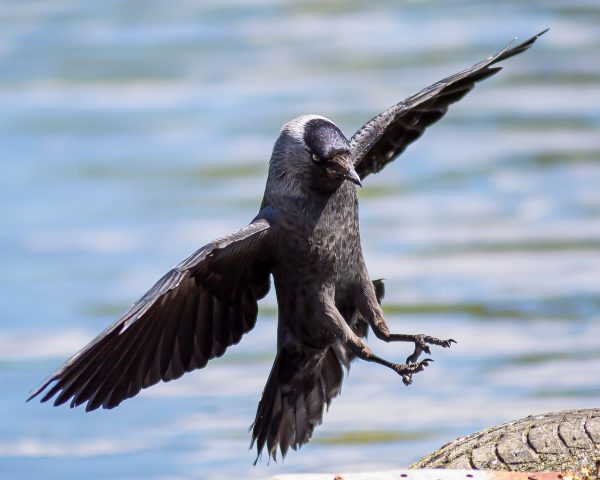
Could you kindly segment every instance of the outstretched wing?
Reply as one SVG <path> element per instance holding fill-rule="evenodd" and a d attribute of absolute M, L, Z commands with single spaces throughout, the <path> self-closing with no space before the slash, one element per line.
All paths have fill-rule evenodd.
<path fill-rule="evenodd" d="M 548 29 L 517 45 L 512 42 L 504 49 L 495 55 L 472 66 L 456 74 L 450 76 L 428 87 L 376 116 L 357 131 L 349 141 L 355 158 L 355 169 L 362 180 L 371 173 L 376 173 L 405 150 L 407 146 L 419 138 L 426 128 L 444 116 L 449 106 L 462 98 L 474 87 L 476 83 L 497 73 L 502 67 L 491 67 L 497 63 L 522 52 L 532 46 L 539 37 Z"/>
<path fill-rule="evenodd" d="M 29 400 L 47 390 L 40 401 L 44 402 L 56 395 L 55 407 L 71 399 L 71 408 L 87 402 L 86 410 L 115 407 L 122 401 L 159 382 L 173 380 L 192 370 L 204 367 L 210 359 L 221 356 L 229 345 L 238 343 L 242 335 L 254 327 L 257 316 L 257 301 L 268 293 L 270 282 L 269 258 L 270 224 L 267 219 L 259 219 L 228 236 L 216 240 L 197 251 L 165 275 L 138 301 L 126 313 L 56 371 L 30 396 Z"/>

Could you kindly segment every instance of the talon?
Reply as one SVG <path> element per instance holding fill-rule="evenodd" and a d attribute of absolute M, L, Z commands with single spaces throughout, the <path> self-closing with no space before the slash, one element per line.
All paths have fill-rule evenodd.
<path fill-rule="evenodd" d="M 422 336 L 422 340 L 426 343 L 441 346 L 445 348 L 446 348 L 450 347 L 452 343 L 457 343 L 455 339 L 450 339 L 444 340 L 429 336 Z"/>
<path fill-rule="evenodd" d="M 416 347 L 414 352 L 406 359 L 406 363 L 410 365 L 411 364 L 416 364 L 419 357 L 421 353 L 422 353 L 420 348 L 418 347 Z"/>
<path fill-rule="evenodd" d="M 407 364 L 416 363 L 420 355 L 424 352 L 429 355 L 431 354 L 430 348 L 427 344 L 427 337 L 423 335 L 415 335 L 414 340 L 415 348 L 413 353 L 406 360 Z"/>
<path fill-rule="evenodd" d="M 433 362 L 433 359 L 427 358 L 418 363 L 414 363 L 409 365 L 404 365 L 396 364 L 395 369 L 400 376 L 401 374 L 403 383 L 407 386 L 412 383 L 412 375 L 419 372 L 424 370 L 424 368 L 428 367 L 430 362 Z"/>
<path fill-rule="evenodd" d="M 394 364 L 394 368 L 398 374 L 403 375 L 408 375 L 422 371 L 426 367 L 428 366 L 430 362 L 433 362 L 433 359 L 427 358 L 418 363 L 406 364 Z"/>
<path fill-rule="evenodd" d="M 416 363 L 420 355 L 424 352 L 429 355 L 431 354 L 431 350 L 429 345 L 434 345 L 441 346 L 444 348 L 450 347 L 452 343 L 458 343 L 453 339 L 442 340 L 435 337 L 420 334 L 413 336 L 413 340 L 415 345 L 415 349 L 413 353 L 406 359 L 407 364 Z"/>
<path fill-rule="evenodd" d="M 424 370 L 424 368 L 428 367 L 430 362 L 433 362 L 433 359 L 427 358 L 426 358 L 414 366 L 414 371 L 413 373 L 419 372 Z"/>

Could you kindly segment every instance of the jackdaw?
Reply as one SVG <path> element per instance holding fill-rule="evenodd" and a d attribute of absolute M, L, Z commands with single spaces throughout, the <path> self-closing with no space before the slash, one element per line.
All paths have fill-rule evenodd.
<path fill-rule="evenodd" d="M 277 353 L 252 425 L 252 444 L 257 443 L 257 460 L 266 445 L 269 456 L 275 459 L 278 447 L 282 456 L 308 442 L 315 427 L 322 422 L 323 410 L 340 392 L 344 368 L 356 358 L 386 366 L 400 375 L 406 384 L 432 360 L 418 360 L 421 353 L 431 354 L 429 345 L 449 347 L 454 340 L 442 340 L 426 335 L 390 333 L 380 305 L 384 292 L 382 281 L 371 281 L 363 257 L 359 232 L 357 188 L 369 174 L 378 172 L 420 136 L 428 126 L 441 119 L 450 105 L 465 96 L 477 83 L 501 70 L 494 64 L 527 50 L 543 32 L 520 44 L 512 43 L 495 55 L 434 84 L 374 117 L 348 140 L 332 121 L 319 115 L 304 115 L 285 124 L 273 148 L 264 197 L 258 214 L 248 226 L 205 245 L 166 274 L 120 318 L 51 375 L 28 399 L 43 394 L 42 403 L 55 396 L 54 406 L 70 401 L 71 408 L 87 402 L 86 411 L 101 407 L 109 409 L 162 380 L 167 382 L 195 369 L 203 368 L 209 360 L 220 356 L 256 324 L 258 303 L 270 290 L 270 276 L 274 279 L 278 308 Z M 416 347 L 405 364 L 392 363 L 374 354 L 365 342 L 369 326 L 382 341 L 412 342 Z"/>

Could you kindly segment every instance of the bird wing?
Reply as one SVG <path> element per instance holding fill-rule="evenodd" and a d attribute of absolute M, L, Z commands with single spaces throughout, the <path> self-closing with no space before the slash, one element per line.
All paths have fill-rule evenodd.
<path fill-rule="evenodd" d="M 519 44 L 512 42 L 500 52 L 460 72 L 446 78 L 409 97 L 373 118 L 356 132 L 350 139 L 351 148 L 355 159 L 354 167 L 362 180 L 371 173 L 376 173 L 403 152 L 407 146 L 419 138 L 426 128 L 444 116 L 449 106 L 462 98 L 474 87 L 476 83 L 497 73 L 502 67 L 491 67 L 497 63 L 522 52 L 531 47 L 539 37 L 547 31 L 547 29 Z"/>
<path fill-rule="evenodd" d="M 173 380 L 192 370 L 204 367 L 210 359 L 221 356 L 229 345 L 238 343 L 242 335 L 254 327 L 257 316 L 257 301 L 265 296 L 270 288 L 269 263 L 270 222 L 264 218 L 258 218 L 249 225 L 228 236 L 220 238 L 201 248 L 166 274 L 120 318 L 57 370 L 30 396 L 29 400 L 47 390 L 40 401 L 44 402 L 58 394 L 53 405 L 60 405 L 71 399 L 71 408 L 87 402 L 86 410 L 115 407 L 122 401 L 159 382 Z"/>

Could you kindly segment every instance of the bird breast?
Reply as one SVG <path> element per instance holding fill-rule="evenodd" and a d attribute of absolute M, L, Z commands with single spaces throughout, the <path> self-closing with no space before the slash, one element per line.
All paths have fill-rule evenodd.
<path fill-rule="evenodd" d="M 278 258 L 287 271 L 293 269 L 294 274 L 301 277 L 305 275 L 337 283 L 345 276 L 351 276 L 356 266 L 362 259 L 358 221 L 358 206 L 354 185 L 347 184 L 348 188 L 340 188 L 341 192 L 331 196 L 319 203 L 313 198 L 306 201 L 287 202 L 277 207 L 280 212 L 278 224 Z"/>

